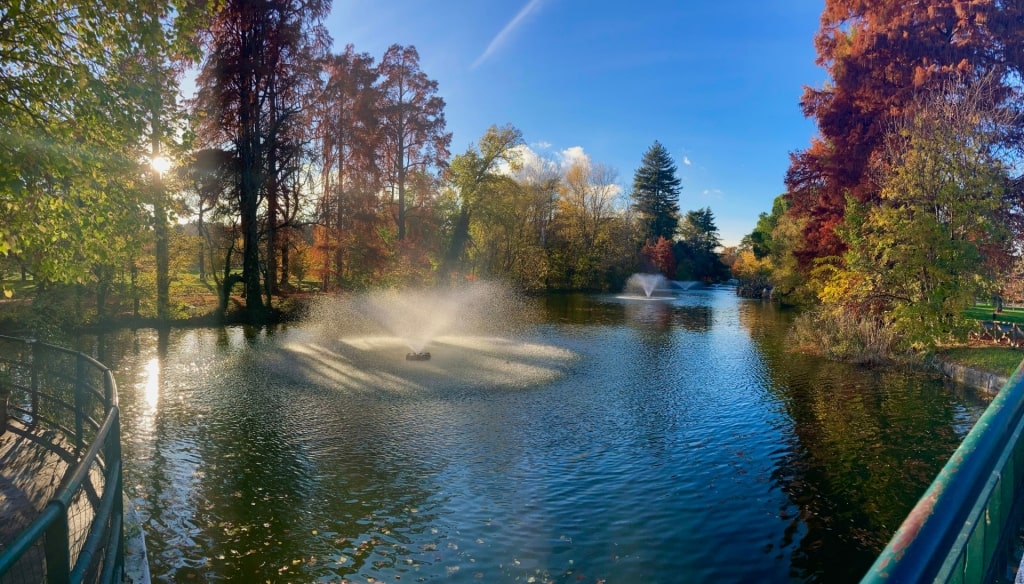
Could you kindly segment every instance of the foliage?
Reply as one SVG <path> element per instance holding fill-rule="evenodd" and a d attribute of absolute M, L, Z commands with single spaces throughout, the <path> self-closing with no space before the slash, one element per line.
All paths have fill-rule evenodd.
<path fill-rule="evenodd" d="M 659 236 L 657 240 L 653 245 L 647 240 L 641 250 L 641 255 L 647 263 L 667 278 L 674 278 L 676 274 L 678 265 L 676 260 L 671 241 Z"/>
<path fill-rule="evenodd" d="M 772 268 L 772 264 L 769 258 L 758 258 L 752 249 L 742 249 L 731 266 L 731 269 L 733 277 L 748 285 L 762 288 L 769 285 Z"/>
<path fill-rule="evenodd" d="M 275 283 L 278 247 L 275 237 L 280 226 L 284 192 L 290 178 L 301 164 L 302 128 L 296 117 L 317 73 L 313 65 L 317 51 L 326 45 L 326 33 L 320 23 L 330 6 L 325 0 L 274 0 L 258 3 L 228 0 L 221 7 L 204 39 L 208 53 L 199 76 L 198 107 L 206 114 L 199 118 L 198 136 L 205 146 L 230 151 L 235 161 L 233 169 L 238 187 L 236 212 L 242 235 L 243 279 L 247 309 L 252 317 L 263 318 L 265 305 L 262 298 L 264 282 L 269 302 Z"/>
<path fill-rule="evenodd" d="M 677 169 L 666 148 L 657 141 L 643 155 L 640 167 L 635 171 L 632 194 L 634 207 L 644 225 L 645 238 L 652 242 L 660 238 L 672 241 L 679 226 L 679 206 L 680 180 L 676 175 Z"/>
<path fill-rule="evenodd" d="M 680 225 L 680 240 L 675 243 L 674 250 L 678 264 L 676 278 L 682 280 L 720 281 L 728 277 L 728 268 L 721 260 L 715 250 L 720 246 L 719 232 L 714 222 L 714 217 L 710 207 L 688 212 Z"/>
<path fill-rule="evenodd" d="M 893 134 L 891 146 L 892 169 L 882 181 L 880 204 L 869 206 L 849 198 L 845 226 L 839 232 L 848 249 L 842 262 L 823 272 L 827 278 L 819 295 L 824 304 L 862 315 L 884 315 L 906 343 L 926 347 L 962 330 L 964 311 L 979 297 L 987 296 L 992 286 L 987 259 L 1005 249 L 1006 229 L 1000 213 L 1007 176 L 1000 155 L 1001 134 L 1016 115 L 994 105 L 984 84 L 950 86 L 948 90 L 924 97 L 921 106 Z"/>
<path fill-rule="evenodd" d="M 757 223 L 753 231 L 744 237 L 740 247 L 750 249 L 758 260 L 769 257 L 773 251 L 773 233 L 779 222 L 790 206 L 784 193 L 774 199 L 771 214 L 763 212 L 759 214 Z"/>
<path fill-rule="evenodd" d="M 390 188 L 396 207 L 397 238 L 401 241 L 406 238 L 406 191 L 408 178 L 414 173 L 426 173 L 430 168 L 443 167 L 448 159 L 451 134 L 445 131 L 444 100 L 437 95 L 437 82 L 428 78 L 419 68 L 419 55 L 414 47 L 395 44 L 387 49 L 377 70 L 382 80 L 379 86 L 382 148 L 380 162 L 386 186 Z"/>
<path fill-rule="evenodd" d="M 917 95 L 936 90 L 953 79 L 976 80 L 991 74 L 994 93 L 1003 98 L 1017 91 L 1024 61 L 1024 30 L 1019 26 L 1024 6 L 1011 2 L 933 0 L 929 2 L 826 0 L 816 40 L 819 64 L 827 69 L 829 80 L 822 88 L 806 88 L 801 103 L 805 115 L 816 120 L 820 134 L 806 150 L 793 154 L 785 182 L 794 214 L 806 220 L 802 243 L 795 251 L 806 269 L 818 258 L 841 256 L 846 247 L 836 230 L 843 225 L 848 194 L 859 203 L 873 205 L 881 200 L 881 186 L 876 179 L 877 162 L 886 162 L 886 140 L 894 121 L 915 115 Z"/>
<path fill-rule="evenodd" d="M 897 348 L 896 333 L 889 323 L 870 315 L 858 315 L 848 311 L 819 308 L 801 314 L 795 320 L 789 336 L 789 342 L 793 349 L 802 352 L 817 355 L 833 360 L 866 365 L 886 364 L 894 354 Z"/>

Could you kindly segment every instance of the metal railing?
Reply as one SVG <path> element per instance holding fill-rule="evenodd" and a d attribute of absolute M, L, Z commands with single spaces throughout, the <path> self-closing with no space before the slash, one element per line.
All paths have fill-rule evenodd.
<path fill-rule="evenodd" d="M 63 459 L 67 469 L 55 491 L 35 518 L 5 547 L 0 547 L 0 582 L 45 582 L 52 584 L 90 582 L 109 583 L 121 581 L 124 563 L 123 489 L 119 410 L 113 374 L 102 364 L 85 354 L 40 342 L 0 336 L 0 383 L 9 393 L 9 432 L 14 432 L 53 459 Z"/>
<path fill-rule="evenodd" d="M 1019 526 L 1021 488 L 1024 483 L 1024 363 L 1009 379 L 902 524 L 861 583 L 928 582 L 971 583 L 1013 580 L 1010 575 Z"/>

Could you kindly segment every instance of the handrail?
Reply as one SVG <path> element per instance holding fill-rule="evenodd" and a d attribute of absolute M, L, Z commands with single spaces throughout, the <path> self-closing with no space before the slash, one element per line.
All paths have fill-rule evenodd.
<path fill-rule="evenodd" d="M 0 363 L 8 375 L 15 374 L 8 385 L 27 397 L 30 404 L 20 403 L 17 409 L 31 425 L 46 423 L 45 427 L 57 430 L 75 449 L 75 464 L 68 469 L 57 492 L 48 501 L 40 514 L 0 554 L 0 580 L 15 573 L 15 568 L 32 569 L 40 581 L 44 572 L 47 584 L 64 584 L 86 582 L 112 583 L 121 581 L 124 566 L 123 487 L 120 435 L 120 421 L 116 387 L 112 372 L 98 361 L 85 354 L 45 343 L 0 335 L 0 343 L 17 345 L 24 349 L 17 360 L 11 359 L 0 350 Z M 72 535 L 80 539 L 82 529 L 72 534 L 69 514 L 74 507 L 88 504 L 93 517 L 84 534 L 84 540 L 72 547 Z M 93 479 L 102 472 L 102 490 L 97 504 L 90 497 Z M 44 566 L 35 565 L 25 554 L 42 545 Z M 56 385 L 69 384 L 63 391 L 72 393 L 73 405 L 62 400 L 59 387 L 46 387 L 48 381 Z M 102 389 L 88 380 L 89 374 L 102 376 Z M 62 361 L 55 356 L 71 357 L 74 363 L 62 363 L 72 371 L 60 370 Z M 64 415 L 74 415 L 74 424 L 61 423 Z M 52 448 L 64 448 L 54 441 Z M 103 417 L 93 415 L 101 410 Z M 27 568 L 22 560 L 30 561 Z"/>
<path fill-rule="evenodd" d="M 902 524 L 863 579 L 861 584 L 936 582 L 990 582 L 1011 557 L 1020 515 L 1016 496 L 1024 480 L 1024 362 L 1012 375 Z"/>

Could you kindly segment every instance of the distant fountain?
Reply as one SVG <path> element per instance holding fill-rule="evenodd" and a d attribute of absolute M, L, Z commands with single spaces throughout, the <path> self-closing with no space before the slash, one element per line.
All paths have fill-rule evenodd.
<path fill-rule="evenodd" d="M 668 280 L 661 274 L 637 273 L 630 276 L 626 283 L 625 288 L 626 293 L 638 293 L 642 292 L 644 298 L 654 298 L 657 291 L 667 289 Z"/>

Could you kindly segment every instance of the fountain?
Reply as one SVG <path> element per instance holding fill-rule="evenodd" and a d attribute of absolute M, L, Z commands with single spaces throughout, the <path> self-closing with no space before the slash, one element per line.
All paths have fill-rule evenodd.
<path fill-rule="evenodd" d="M 475 391 L 532 387 L 561 377 L 575 358 L 573 351 L 516 337 L 531 325 L 534 306 L 504 286 L 480 281 L 461 288 L 388 290 L 320 299 L 310 310 L 308 321 L 288 330 L 280 351 L 269 357 L 272 367 L 280 373 L 340 391 L 381 393 Z"/>
<path fill-rule="evenodd" d="M 625 297 L 649 299 L 654 299 L 665 298 L 664 295 L 655 295 L 656 292 L 667 289 L 668 281 L 662 274 L 640 273 L 635 273 L 627 281 L 625 287 L 625 291 L 642 292 L 643 296 L 638 295 Z"/>

